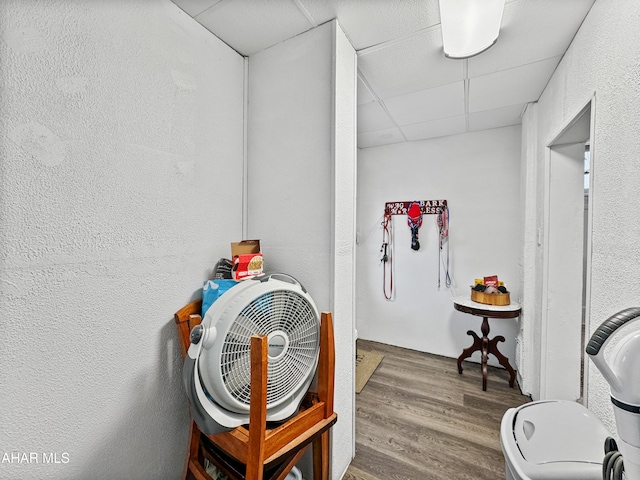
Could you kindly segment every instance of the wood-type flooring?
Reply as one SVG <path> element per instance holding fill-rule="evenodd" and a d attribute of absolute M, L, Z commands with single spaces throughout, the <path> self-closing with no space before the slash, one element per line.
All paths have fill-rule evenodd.
<path fill-rule="evenodd" d="M 464 361 L 462 375 L 458 374 L 456 359 L 448 358 L 358 339 L 358 348 L 384 353 L 384 359 L 360 394 L 356 395 L 356 454 L 343 479 L 354 480 L 505 480 L 504 459 L 500 445 L 499 432 L 501 418 L 507 409 L 530 401 L 529 397 L 522 395 L 517 384 L 512 389 L 508 385 L 509 375 L 505 369 L 489 367 L 487 391 L 482 391 L 482 378 L 479 364 Z"/>

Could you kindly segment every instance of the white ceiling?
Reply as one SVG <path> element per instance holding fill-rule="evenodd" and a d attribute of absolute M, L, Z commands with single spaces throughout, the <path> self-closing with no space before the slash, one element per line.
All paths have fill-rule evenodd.
<path fill-rule="evenodd" d="M 358 54 L 358 144 L 360 148 L 436 137 L 519 124 L 525 104 L 538 98 L 595 0 L 506 0 L 500 34 L 497 43 L 485 52 L 465 60 L 448 59 L 443 55 L 438 0 L 171 0 L 189 15 L 241 54 L 247 56 L 336 18 Z"/>

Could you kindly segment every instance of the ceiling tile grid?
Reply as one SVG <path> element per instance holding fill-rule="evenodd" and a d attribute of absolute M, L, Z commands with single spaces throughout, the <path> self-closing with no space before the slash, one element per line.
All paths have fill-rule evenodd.
<path fill-rule="evenodd" d="M 384 104 L 398 125 L 402 126 L 461 115 L 465 114 L 464 93 L 464 82 L 459 82 L 446 84 L 441 86 L 405 95 L 384 100 Z"/>
<path fill-rule="evenodd" d="M 358 53 L 358 147 L 363 148 L 519 124 L 525 105 L 538 99 L 595 0 L 506 0 L 500 33 L 496 44 L 483 53 L 465 60 L 448 59 L 443 54 L 438 0 L 172 0 L 175 4 L 242 55 L 249 56 L 335 18 Z"/>
<path fill-rule="evenodd" d="M 358 133 L 369 132 L 391 128 L 396 126 L 388 115 L 381 104 L 377 102 L 372 102 L 360 105 L 359 105 L 357 110 L 359 119 L 357 127 Z"/>
<path fill-rule="evenodd" d="M 536 101 L 539 97 L 560 60 L 561 56 L 534 63 L 524 65 L 469 79 L 469 93 L 468 112 L 475 112 L 513 105 Z"/>
<path fill-rule="evenodd" d="M 436 27 L 398 42 L 381 47 L 374 47 L 358 53 L 358 68 L 365 77 L 379 98 L 383 99 L 463 80 L 464 76 L 463 61 L 446 58 L 443 54 L 442 45 L 441 29 Z"/>
<path fill-rule="evenodd" d="M 340 24 L 356 50 L 360 50 L 396 39 L 440 23 L 438 0 L 293 0 L 301 5 L 318 24 L 337 18 Z"/>
<path fill-rule="evenodd" d="M 495 109 L 482 111 L 468 114 L 468 131 L 470 132 L 520 124 L 524 107 L 523 103 Z"/>
<path fill-rule="evenodd" d="M 466 133 L 466 115 L 458 116 L 440 119 L 432 121 L 414 124 L 401 127 L 401 129 L 408 141 L 413 141 L 451 135 Z"/>
<path fill-rule="evenodd" d="M 469 59 L 469 76 L 474 77 L 563 55 L 591 6 L 594 0 L 519 0 L 505 5 L 502 24 L 499 37 L 495 45 L 482 54 Z"/>
<path fill-rule="evenodd" d="M 218 3 L 223 0 L 173 0 L 173 2 L 188 14 L 192 17 L 195 17 L 214 5 Z"/>
<path fill-rule="evenodd" d="M 278 0 L 261 0 L 257 2 L 253 0 L 222 0 L 195 17 L 198 22 L 244 56 L 248 56 L 315 27 L 294 2 Z M 242 22 L 242 29 L 237 26 L 238 20 Z"/>
<path fill-rule="evenodd" d="M 366 84 L 361 75 L 358 71 L 357 82 L 357 104 L 359 105 L 375 101 L 376 99 L 368 85 Z"/>

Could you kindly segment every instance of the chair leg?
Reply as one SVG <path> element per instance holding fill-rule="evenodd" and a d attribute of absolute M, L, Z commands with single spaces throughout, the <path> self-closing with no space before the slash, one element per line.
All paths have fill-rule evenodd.
<path fill-rule="evenodd" d="M 191 421 L 189 432 L 189 446 L 183 471 L 182 480 L 189 480 L 190 465 L 193 458 L 198 458 L 199 452 L 200 432 L 197 426 L 194 421 Z"/>
<path fill-rule="evenodd" d="M 319 436 L 315 438 L 313 442 L 313 476 L 314 480 L 328 480 L 329 476 L 329 431 L 326 431 Z"/>
<path fill-rule="evenodd" d="M 191 475 L 197 480 L 212 480 L 210 475 L 207 474 L 203 466 L 203 456 L 200 447 L 200 441 L 201 433 L 194 421 L 192 421 L 189 434 L 190 440 L 188 453 L 182 476 L 182 480 L 189 480 Z"/>
<path fill-rule="evenodd" d="M 250 405 L 250 414 L 247 463 L 245 480 L 263 480 L 265 451 L 266 408 L 267 396 L 268 346 L 267 337 L 263 335 L 252 335 L 251 340 L 251 382 Z"/>
<path fill-rule="evenodd" d="M 321 401 L 325 402 L 325 419 L 333 414 L 334 390 L 335 366 L 334 331 L 333 327 L 332 314 L 329 312 L 321 312 L 320 347 L 320 354 L 318 368 L 318 394 Z"/>

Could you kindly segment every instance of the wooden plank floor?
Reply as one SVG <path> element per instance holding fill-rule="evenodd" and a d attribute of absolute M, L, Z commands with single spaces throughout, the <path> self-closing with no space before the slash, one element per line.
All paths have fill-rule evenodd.
<path fill-rule="evenodd" d="M 522 395 L 517 384 L 511 389 L 508 385 L 509 376 L 506 370 L 489 367 L 487 391 L 483 393 L 480 364 L 463 362 L 463 375 L 458 374 L 456 360 L 368 341 L 358 340 L 358 349 L 381 352 L 386 356 L 361 393 L 356 395 L 356 454 L 343 479 L 348 480 L 466 480 L 505 480 L 504 461 L 499 439 L 499 429 L 502 416 L 507 409 L 530 401 L 529 397 Z"/>

